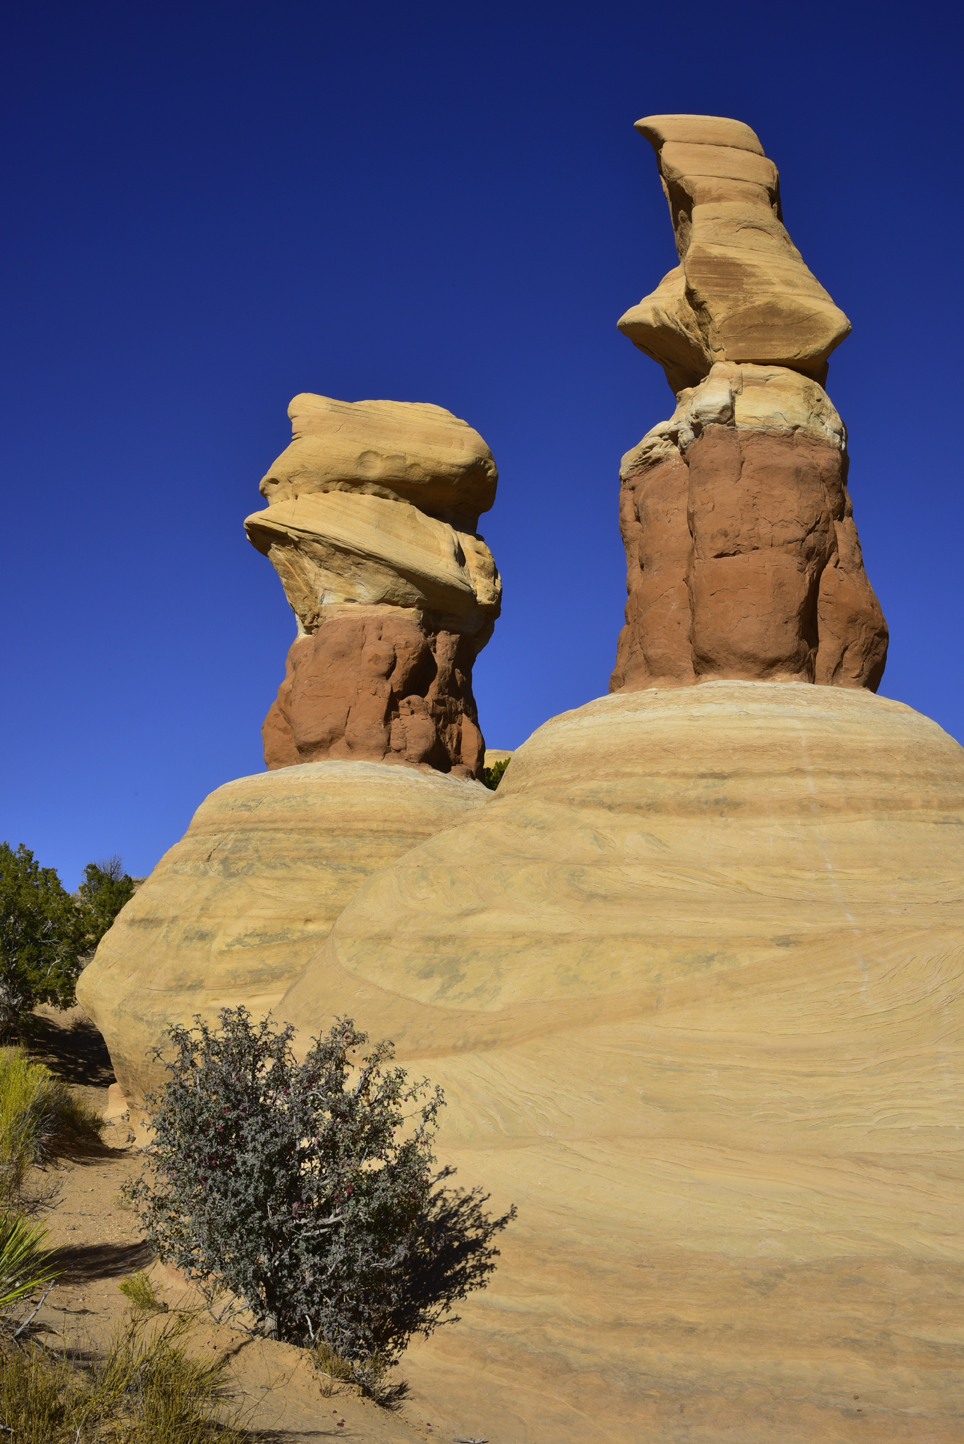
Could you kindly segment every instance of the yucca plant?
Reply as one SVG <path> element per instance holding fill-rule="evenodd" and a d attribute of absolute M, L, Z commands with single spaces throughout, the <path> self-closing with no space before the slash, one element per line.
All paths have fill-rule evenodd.
<path fill-rule="evenodd" d="M 51 1252 L 45 1245 L 47 1230 L 43 1224 L 29 1223 L 21 1214 L 7 1213 L 0 1216 L 0 1313 L 6 1310 L 59 1277 L 59 1271 L 51 1266 Z"/>

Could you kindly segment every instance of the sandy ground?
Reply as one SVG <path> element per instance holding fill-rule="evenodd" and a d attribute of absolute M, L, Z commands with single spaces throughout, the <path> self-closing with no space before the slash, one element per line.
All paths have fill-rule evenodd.
<path fill-rule="evenodd" d="M 45 1218 L 62 1274 L 37 1316 L 49 1343 L 83 1351 L 98 1350 L 112 1330 L 127 1321 L 129 1304 L 117 1285 L 134 1270 L 147 1270 L 157 1293 L 171 1309 L 196 1307 L 199 1301 L 178 1276 L 152 1258 L 141 1237 L 136 1217 L 120 1197 L 121 1185 L 141 1171 L 141 1157 L 124 1116 L 109 1123 L 102 1146 L 64 1162 L 43 1176 L 45 1182 L 58 1184 L 58 1196 Z M 333 1386 L 316 1372 L 306 1351 L 249 1335 L 201 1316 L 192 1347 L 200 1351 L 217 1350 L 227 1357 L 237 1401 L 243 1406 L 248 1427 L 262 1440 L 290 1444 L 338 1437 L 368 1444 L 414 1444 L 419 1437 L 453 1439 L 453 1429 L 432 1428 L 430 1404 L 413 1396 L 397 1413 L 386 1410 L 361 1397 L 353 1385 Z M 101 1112 L 108 1112 L 108 1088 L 113 1079 L 109 1057 L 100 1035 L 75 1010 L 62 1014 L 44 1008 L 38 1015 L 38 1034 L 29 1051 L 84 1094 Z M 462 1437 L 478 1440 L 481 1435 L 467 1431 Z"/>

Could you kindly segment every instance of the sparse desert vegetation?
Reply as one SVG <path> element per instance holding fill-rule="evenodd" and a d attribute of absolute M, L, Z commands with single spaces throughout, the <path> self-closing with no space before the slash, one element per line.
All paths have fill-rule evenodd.
<path fill-rule="evenodd" d="M 188 1352 L 196 1317 L 189 1313 L 170 1316 L 157 1325 L 144 1310 L 135 1310 L 127 1323 L 116 1331 L 105 1351 L 85 1359 L 49 1349 L 35 1340 L 20 1345 L 8 1339 L 0 1343 L 0 1419 L 11 1444 L 216 1444 L 240 1444 L 251 1436 L 238 1425 L 238 1409 L 230 1402 L 224 1357 L 201 1359 Z"/>
<path fill-rule="evenodd" d="M 492 1241 L 515 1215 L 488 1216 L 484 1193 L 447 1187 L 452 1168 L 437 1169 L 432 1147 L 443 1093 L 391 1066 L 392 1045 L 384 1041 L 363 1055 L 367 1038 L 349 1019 L 339 1020 L 326 1037 L 314 1040 L 302 1064 L 293 1055 L 291 1026 L 276 1031 L 268 1021 L 255 1022 L 243 1007 L 222 1012 L 220 1029 L 172 1027 L 167 1083 L 148 1101 L 154 1134 L 143 1177 L 130 1187 L 152 1249 L 202 1286 L 211 1301 L 228 1292 L 249 1310 L 257 1330 L 284 1341 L 323 1350 L 326 1360 L 342 1359 L 369 1396 L 390 1403 L 402 1390 L 385 1379 L 413 1334 L 427 1335 L 452 1316 L 452 1305 L 486 1284 L 498 1253 Z"/>
<path fill-rule="evenodd" d="M 434 1168 L 429 1145 L 440 1096 L 391 1066 L 387 1044 L 361 1058 L 365 1037 L 344 1023 L 322 1050 L 327 1066 L 299 1076 L 314 1083 L 314 1117 L 321 1124 L 321 1099 L 327 1100 L 328 1128 L 317 1130 L 333 1191 L 351 1198 L 352 1174 L 390 1170 L 356 1201 L 355 1220 L 368 1218 L 368 1234 L 341 1244 L 341 1254 L 369 1259 L 368 1292 L 333 1344 L 318 1326 L 306 1328 L 297 1349 L 257 1334 L 266 1324 L 248 1313 L 214 1325 L 197 1290 L 151 1267 L 152 1250 L 142 1242 L 127 1191 L 121 1211 L 118 1183 L 135 1178 L 144 1160 L 129 1148 L 126 1120 L 106 1125 L 92 1088 L 71 1086 L 54 1068 L 74 1079 L 96 1078 L 105 1097 L 106 1080 L 91 1026 L 67 1013 L 55 1023 L 49 1012 L 35 1019 L 31 1047 L 43 1047 L 43 1063 L 25 1047 L 0 1049 L 0 1158 L 8 1213 L 0 1237 L 0 1436 L 17 1444 L 222 1444 L 273 1437 L 273 1421 L 281 1417 L 313 1429 L 324 1403 L 332 1430 L 355 1422 L 355 1437 L 375 1441 L 408 1437 L 409 1423 L 393 1411 L 407 1391 L 391 1373 L 405 1342 L 404 1323 L 419 1322 L 427 1331 L 450 1314 L 461 1281 L 467 1291 L 494 1266 L 491 1239 L 507 1220 L 485 1218 L 480 1197 L 445 1188 L 446 1171 Z M 272 1080 L 282 1091 L 300 1071 L 287 1052 L 288 1039 L 246 1019 L 241 1034 L 261 1041 L 292 1072 Z M 280 1147 L 299 1115 L 287 1103 L 285 1120 L 275 1117 L 274 1140 Z M 278 1333 L 295 1338 L 296 1328 L 282 1303 Z M 239 1136 L 252 1129 L 258 1109 L 241 1109 Z M 482 1232 L 452 1233 L 461 1216 L 463 1225 L 475 1216 Z M 279 1106 L 270 1086 L 261 1097 L 261 1109 Z M 368 1317 L 368 1335 L 359 1331 L 358 1316 Z M 113 1243 L 73 1243 L 78 1239 L 115 1239 Z M 403 1205 L 404 1219 L 392 1218 L 392 1208 Z M 386 1289 L 386 1268 L 398 1275 Z M 212 1272 L 213 1295 L 223 1280 Z"/>

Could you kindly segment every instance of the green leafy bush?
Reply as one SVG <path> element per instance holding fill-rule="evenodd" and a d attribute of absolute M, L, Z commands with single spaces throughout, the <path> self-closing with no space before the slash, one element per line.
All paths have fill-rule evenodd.
<path fill-rule="evenodd" d="M 511 761 L 511 758 L 505 758 L 495 762 L 492 766 L 483 769 L 482 783 L 491 790 L 497 790 L 504 775 Z"/>
<path fill-rule="evenodd" d="M 162 1257 L 195 1277 L 212 1299 L 225 1288 L 244 1301 L 262 1331 L 298 1345 L 325 1343 L 363 1375 L 367 1360 L 380 1376 L 416 1331 L 428 1335 L 470 1291 L 484 1286 L 498 1254 L 491 1241 L 516 1213 L 491 1218 L 483 1210 L 487 1195 L 444 1187 L 453 1169 L 436 1170 L 431 1145 L 443 1096 L 425 1082 L 411 1084 L 402 1068 L 389 1066 L 394 1051 L 386 1041 L 354 1063 L 367 1038 L 350 1020 L 339 1020 L 325 1039 L 314 1040 L 302 1065 L 294 1059 L 291 1026 L 276 1031 L 241 1008 L 221 1012 L 221 1029 L 171 1027 L 173 1050 L 165 1086 L 147 1102 L 154 1131 L 145 1174 L 131 1189 L 150 1243 Z"/>
<path fill-rule="evenodd" d="M 6 842 L 0 844 L 0 1036 L 7 1032 L 36 1001 L 66 1006 L 73 1002 L 81 934 L 79 914 L 73 898 L 64 889 L 54 868 L 41 868 L 29 850 L 21 844 L 14 852 Z"/>
<path fill-rule="evenodd" d="M 135 887 L 134 879 L 123 872 L 121 859 L 115 856 L 99 863 L 89 863 L 84 870 L 84 878 L 78 889 L 76 900 L 84 949 L 88 954 L 92 954 L 100 940 L 112 925 L 119 912 L 134 895 Z"/>
<path fill-rule="evenodd" d="M 66 1007 L 74 1003 L 76 976 L 135 889 L 133 879 L 123 873 L 119 858 L 88 865 L 76 897 L 72 897 L 63 887 L 55 869 L 41 867 L 30 850 L 21 843 L 15 851 L 6 842 L 0 843 L 0 1038 L 19 1025 L 37 1002 Z"/>

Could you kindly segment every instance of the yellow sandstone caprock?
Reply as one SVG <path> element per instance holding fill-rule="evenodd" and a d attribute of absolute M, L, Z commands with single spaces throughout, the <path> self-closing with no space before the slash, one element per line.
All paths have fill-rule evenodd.
<path fill-rule="evenodd" d="M 635 126 L 654 148 L 673 223 L 680 263 L 653 292 L 619 319 L 619 329 L 663 367 L 674 391 L 697 385 L 718 361 L 785 366 L 824 382 L 828 355 L 850 333 L 850 322 L 811 273 L 783 225 L 777 168 L 765 156 L 757 135 L 742 122 L 716 117 L 673 115 L 642 118 Z"/>

